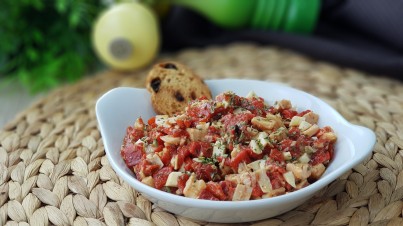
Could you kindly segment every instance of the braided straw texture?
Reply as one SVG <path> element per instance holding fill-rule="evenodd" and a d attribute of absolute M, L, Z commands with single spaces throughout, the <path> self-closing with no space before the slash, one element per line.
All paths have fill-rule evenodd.
<path fill-rule="evenodd" d="M 0 225 L 139 225 L 143 226 L 154 225 L 163 226 L 222 225 L 204 222 L 197 222 L 169 213 L 154 205 L 133 189 L 114 173 L 107 160 L 97 123 L 94 109 L 96 100 L 109 89 L 120 86 L 144 87 L 145 77 L 149 68 L 125 74 L 105 72 L 86 78 L 76 84 L 58 88 L 19 114 L 0 131 Z M 161 56 L 156 62 L 167 59 L 180 61 L 192 68 L 205 79 L 216 78 L 246 78 L 282 82 L 311 93 L 323 99 L 338 110 L 349 121 L 369 127 L 376 132 L 377 140 L 372 156 L 326 187 L 307 203 L 291 211 L 277 217 L 256 222 L 242 223 L 245 225 L 403 225 L 402 213 L 403 203 L 403 84 L 380 76 L 376 77 L 352 70 L 338 67 L 309 59 L 289 51 L 275 48 L 238 43 L 222 47 L 212 47 L 200 50 L 188 49 L 173 55 Z"/>

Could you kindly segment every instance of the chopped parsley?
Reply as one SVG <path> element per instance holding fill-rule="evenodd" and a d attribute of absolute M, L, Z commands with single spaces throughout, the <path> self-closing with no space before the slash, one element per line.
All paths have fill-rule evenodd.
<path fill-rule="evenodd" d="M 220 162 L 217 161 L 219 160 L 217 160 L 215 155 L 214 155 L 210 158 L 201 156 L 197 158 L 199 159 L 201 163 L 205 164 L 209 164 L 214 165 Z"/>

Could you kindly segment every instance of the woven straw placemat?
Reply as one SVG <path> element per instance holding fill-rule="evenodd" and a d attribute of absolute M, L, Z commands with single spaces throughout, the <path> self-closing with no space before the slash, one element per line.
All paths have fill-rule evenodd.
<path fill-rule="evenodd" d="M 154 205 L 134 190 L 117 176 L 108 163 L 96 119 L 94 107 L 98 97 L 111 88 L 122 86 L 143 87 L 148 68 L 141 71 L 125 74 L 106 72 L 86 78 L 76 84 L 59 88 L 40 100 L 18 115 L 0 131 L 0 225 L 106 225 L 220 225 L 206 222 L 196 222 L 167 212 Z M 378 77 L 312 60 L 286 50 L 249 44 L 234 44 L 223 47 L 212 47 L 200 50 L 188 49 L 177 54 L 160 57 L 157 61 L 164 59 L 177 60 L 191 67 L 204 78 L 247 78 L 287 83 L 291 86 L 307 91 L 323 99 L 334 107 L 349 121 L 369 127 L 376 132 L 377 140 L 372 156 L 318 193 L 307 203 L 282 215 L 261 221 L 240 224 L 250 225 L 402 225 L 403 193 L 403 84 L 398 81 Z"/>

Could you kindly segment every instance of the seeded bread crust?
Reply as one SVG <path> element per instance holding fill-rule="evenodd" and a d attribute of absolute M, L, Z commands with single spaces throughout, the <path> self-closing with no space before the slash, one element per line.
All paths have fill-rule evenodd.
<path fill-rule="evenodd" d="M 200 77 L 184 65 L 177 62 L 163 62 L 155 65 L 149 73 L 146 80 L 146 86 L 151 95 L 152 106 L 157 114 L 162 114 L 171 115 L 183 111 L 187 105 L 189 101 L 194 100 L 200 97 L 204 96 L 211 99 L 211 93 L 208 87 Z"/>

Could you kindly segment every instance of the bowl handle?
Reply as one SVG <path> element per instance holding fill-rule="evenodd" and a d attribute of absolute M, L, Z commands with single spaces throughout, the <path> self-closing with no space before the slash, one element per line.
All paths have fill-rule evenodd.
<path fill-rule="evenodd" d="M 356 151 L 355 159 L 360 161 L 361 162 L 366 158 L 371 155 L 374 146 L 376 142 L 376 137 L 375 133 L 371 130 L 369 128 L 357 125 L 353 125 L 352 128 L 354 129 L 354 133 L 352 135 L 351 140 L 353 144 Z"/>

